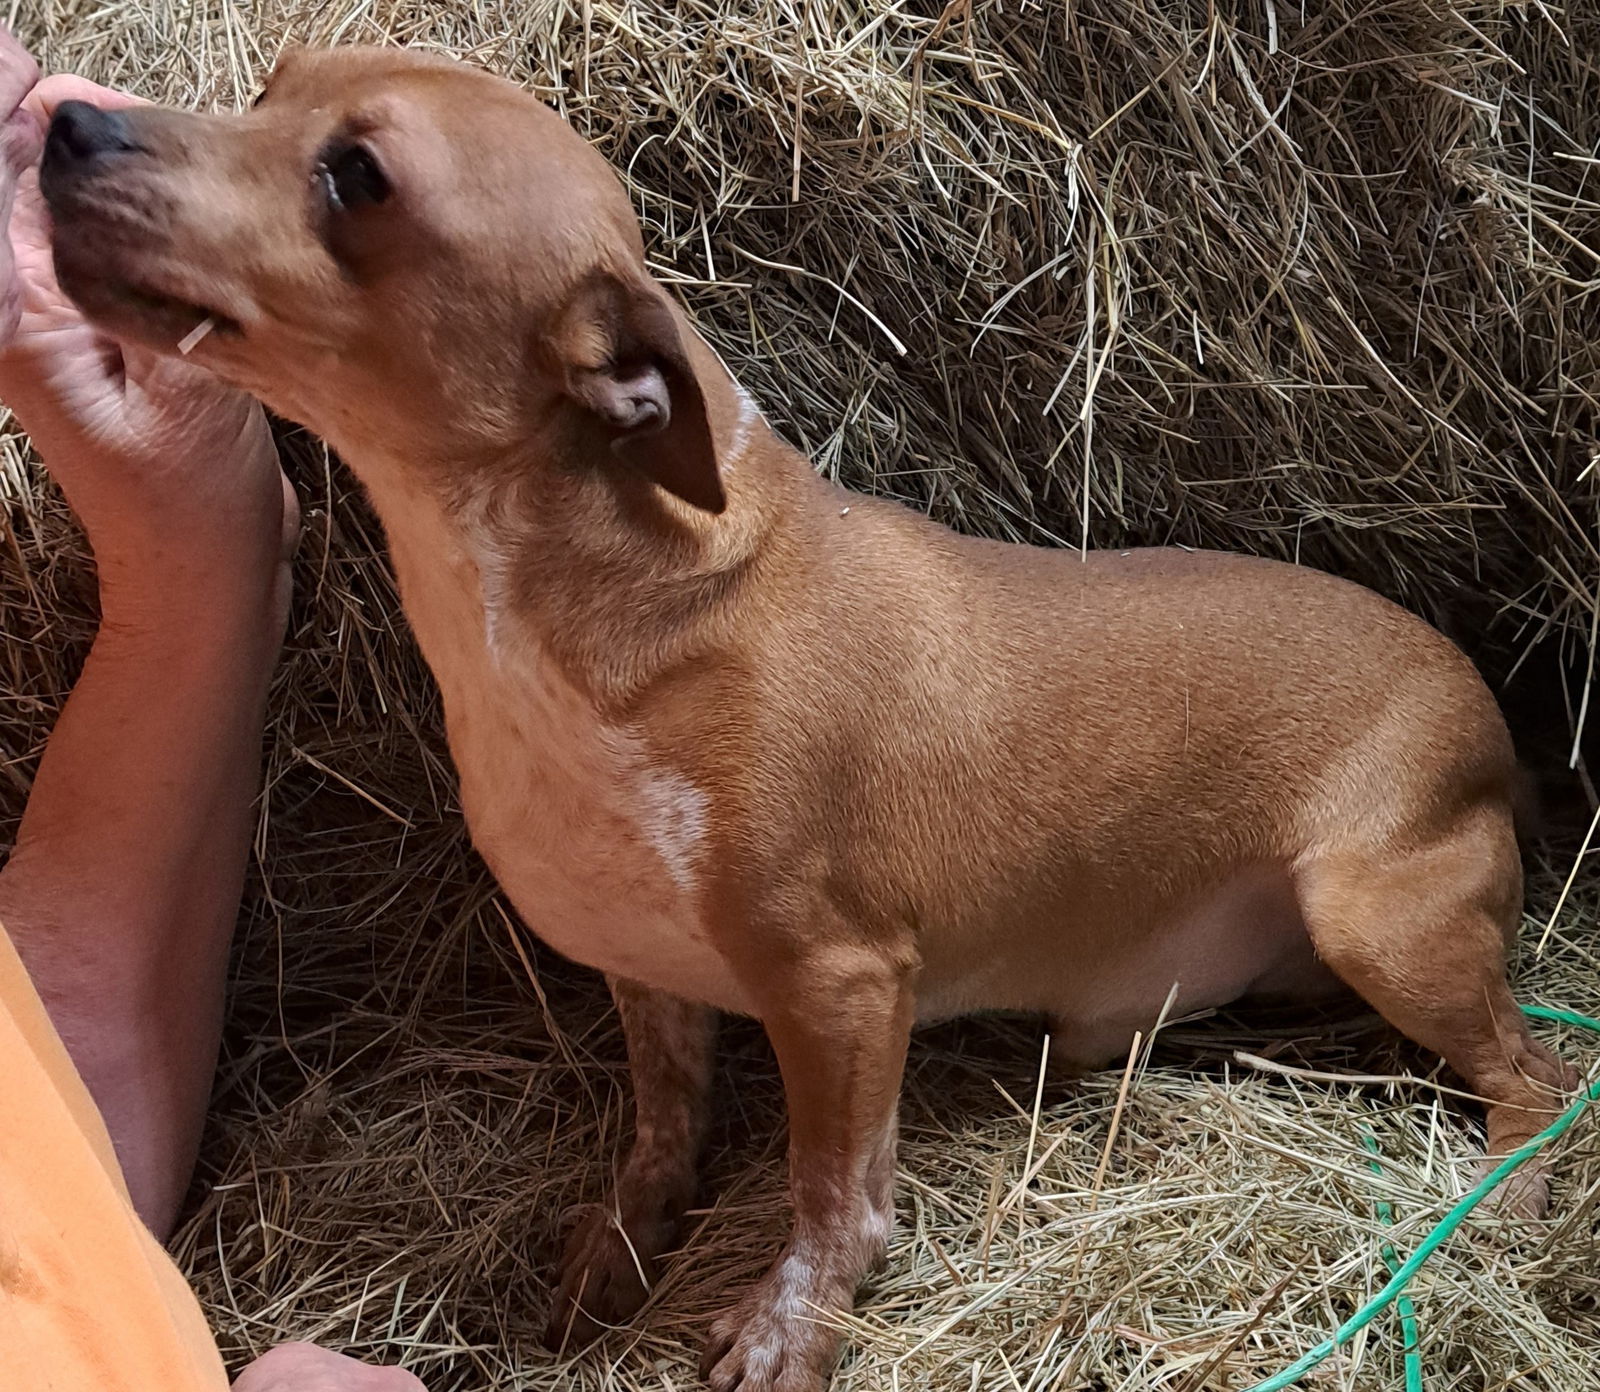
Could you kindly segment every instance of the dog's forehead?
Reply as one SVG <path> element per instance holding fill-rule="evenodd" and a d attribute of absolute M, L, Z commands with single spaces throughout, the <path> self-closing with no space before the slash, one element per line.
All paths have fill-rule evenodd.
<path fill-rule="evenodd" d="M 554 110 L 521 87 L 485 71 L 433 55 L 386 49 L 352 47 L 326 50 L 296 49 L 282 55 L 265 89 L 268 110 L 289 117 L 306 116 L 317 129 L 360 136 L 383 132 L 403 139 L 409 158 L 430 160 L 433 174 L 466 183 L 482 182 L 504 193 L 557 180 L 571 196 L 584 187 L 596 192 L 616 180 L 608 164 Z"/>
<path fill-rule="evenodd" d="M 291 46 L 280 53 L 266 83 L 275 95 L 309 95 L 319 91 L 329 95 L 370 81 L 401 80 L 408 75 L 451 73 L 464 80 L 488 75 L 438 55 L 412 50 L 355 45 L 324 48 Z"/>
<path fill-rule="evenodd" d="M 542 114 L 563 128 L 560 118 L 518 87 L 483 70 L 434 55 L 375 48 L 353 47 L 330 49 L 295 49 L 283 54 L 267 82 L 265 94 L 275 108 L 295 107 L 338 114 L 398 112 L 411 107 L 445 132 L 475 128 L 483 118 L 516 124 L 516 118 L 537 122 Z"/>

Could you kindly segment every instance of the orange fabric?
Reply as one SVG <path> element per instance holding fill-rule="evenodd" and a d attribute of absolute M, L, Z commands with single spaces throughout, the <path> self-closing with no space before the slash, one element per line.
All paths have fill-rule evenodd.
<path fill-rule="evenodd" d="M 220 1392 L 228 1387 L 224 1367 L 197 1302 L 179 1273 L 133 1211 L 103 1123 L 23 969 L 9 938 L 0 929 L 0 1388 L 5 1392 Z"/>

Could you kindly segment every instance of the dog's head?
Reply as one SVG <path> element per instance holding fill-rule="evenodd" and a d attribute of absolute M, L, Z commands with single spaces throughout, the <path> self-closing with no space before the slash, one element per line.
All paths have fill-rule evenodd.
<path fill-rule="evenodd" d="M 425 455 L 507 452 L 541 440 L 555 457 L 617 456 L 687 502 L 713 512 L 724 506 L 702 391 L 678 311 L 646 270 L 638 225 L 624 190 L 606 162 L 553 111 L 512 85 L 463 65 L 394 50 L 295 51 L 280 63 L 252 111 L 204 116 L 148 106 L 109 111 L 74 102 L 57 109 L 46 143 L 41 182 L 53 217 L 55 265 L 64 291 L 95 321 L 113 333 L 167 351 L 192 350 L 195 359 L 338 444 L 360 441 Z"/>

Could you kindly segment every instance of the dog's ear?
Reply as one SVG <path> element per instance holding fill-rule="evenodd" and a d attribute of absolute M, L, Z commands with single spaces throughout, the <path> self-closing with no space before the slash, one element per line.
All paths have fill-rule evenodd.
<path fill-rule="evenodd" d="M 618 457 L 682 500 L 709 513 L 722 513 L 726 504 L 704 399 L 665 293 L 642 273 L 627 277 L 604 272 L 588 281 L 578 292 L 565 315 L 557 346 L 567 395 L 605 427 Z"/>

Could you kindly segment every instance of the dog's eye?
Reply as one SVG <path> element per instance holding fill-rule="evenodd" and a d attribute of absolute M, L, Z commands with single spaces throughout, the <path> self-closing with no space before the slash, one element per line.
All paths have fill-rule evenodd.
<path fill-rule="evenodd" d="M 319 172 L 328 204 L 335 212 L 384 203 L 391 191 L 390 184 L 372 153 L 362 145 L 350 145 L 327 152 L 321 162 Z"/>

